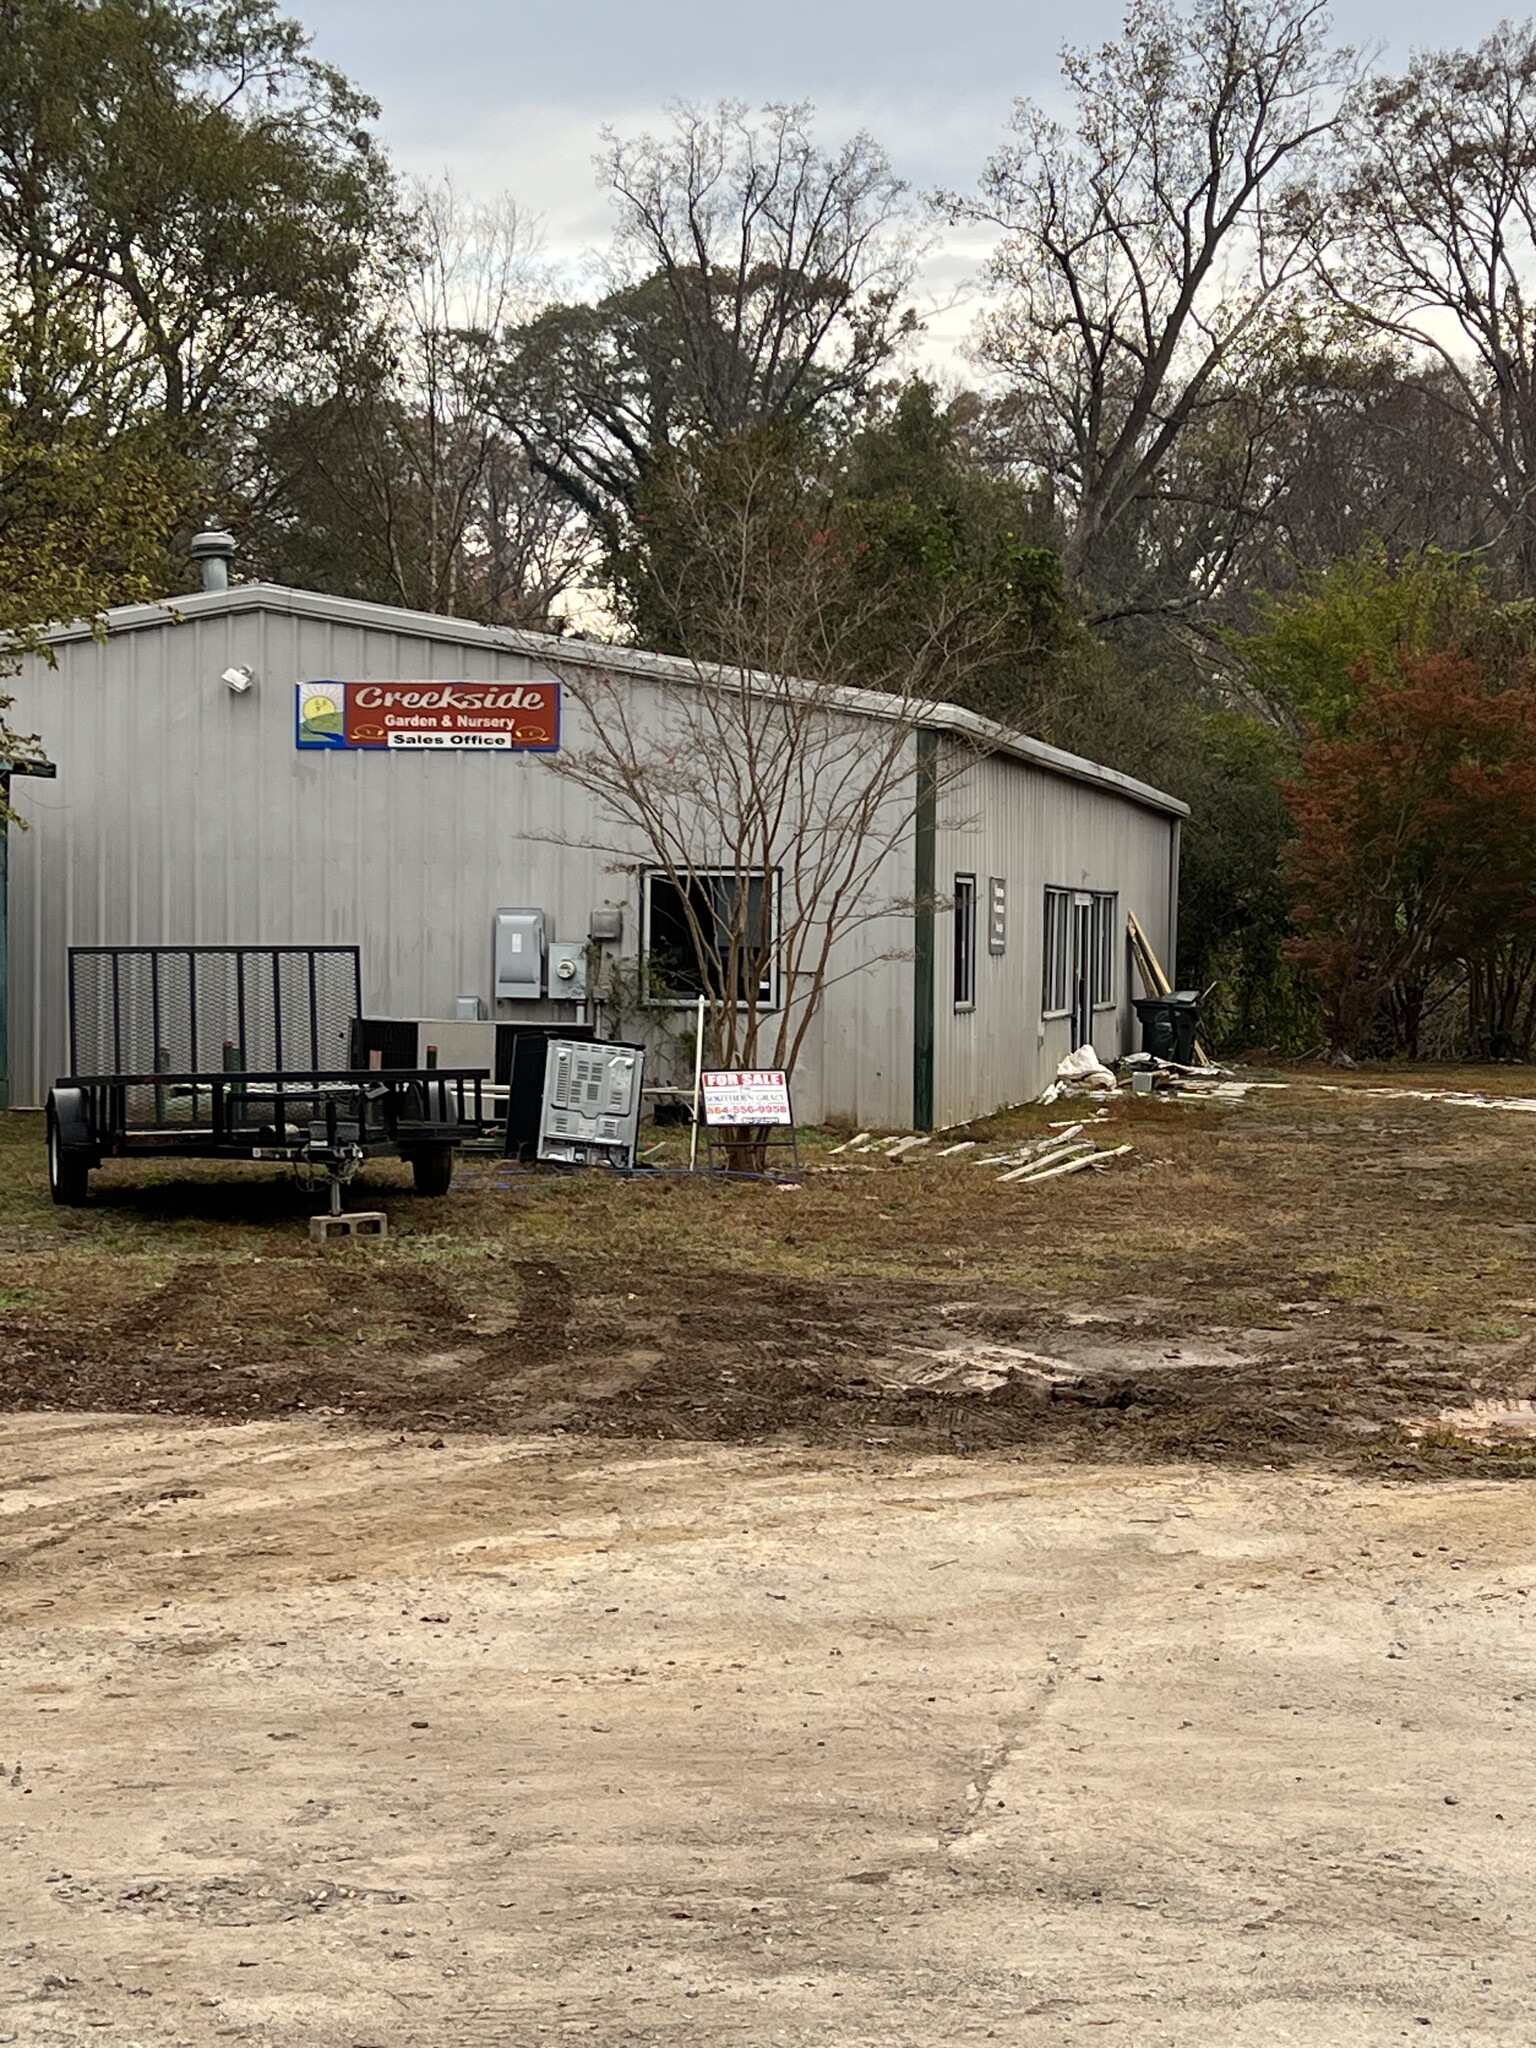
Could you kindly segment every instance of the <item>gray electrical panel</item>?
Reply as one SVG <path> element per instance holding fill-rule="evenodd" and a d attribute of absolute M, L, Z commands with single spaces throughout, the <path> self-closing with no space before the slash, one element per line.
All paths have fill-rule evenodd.
<path fill-rule="evenodd" d="M 584 1002 L 588 996 L 587 975 L 588 956 L 586 945 L 570 942 L 551 942 L 548 947 L 548 996 L 552 1001 Z"/>
<path fill-rule="evenodd" d="M 539 1159 L 574 1164 L 633 1167 L 637 1143 L 645 1056 L 639 1048 L 621 1044 L 554 1040 L 547 1046 L 538 1153 Z"/>
<path fill-rule="evenodd" d="M 543 910 L 511 908 L 498 910 L 495 918 L 493 993 L 497 1001 L 539 1000 L 543 994 L 545 938 L 545 918 Z"/>

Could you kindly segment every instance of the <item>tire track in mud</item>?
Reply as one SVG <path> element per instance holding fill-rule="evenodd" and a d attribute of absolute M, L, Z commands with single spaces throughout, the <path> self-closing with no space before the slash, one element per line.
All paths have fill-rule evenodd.
<path fill-rule="evenodd" d="M 569 1333 L 578 1294 L 569 1271 L 551 1261 L 524 1259 L 512 1263 L 520 1287 L 517 1311 L 511 1325 L 497 1335 L 474 1334 L 478 1357 L 457 1377 L 452 1389 L 472 1397 L 483 1396 L 504 1385 L 509 1393 L 551 1381 L 570 1351 Z"/>
<path fill-rule="evenodd" d="M 185 1258 L 157 1284 L 93 1324 L 11 1326 L 2 1391 L 21 1406 L 38 1405 L 27 1382 L 40 1375 L 48 1384 L 41 1405 L 81 1408 L 108 1406 L 245 1418 L 255 1408 L 268 1412 L 338 1403 L 358 1414 L 398 1409 L 409 1397 L 410 1363 L 436 1349 L 479 1347 L 480 1335 L 438 1276 L 417 1267 L 328 1263 L 299 1253 L 224 1261 L 205 1257 Z M 382 1319 L 403 1326 L 390 1348 L 363 1333 Z"/>

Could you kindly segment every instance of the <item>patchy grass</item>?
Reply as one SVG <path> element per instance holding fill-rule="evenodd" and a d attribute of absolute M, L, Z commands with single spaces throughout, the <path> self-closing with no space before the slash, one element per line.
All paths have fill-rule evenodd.
<path fill-rule="evenodd" d="M 1124 1097 L 1093 1134 L 1134 1150 L 1108 1167 L 1037 1187 L 1004 1186 L 969 1153 L 939 1161 L 940 1140 L 899 1161 L 834 1153 L 840 1134 L 810 1134 L 803 1187 L 682 1177 L 686 1134 L 669 1133 L 656 1176 L 548 1176 L 467 1160 L 445 1200 L 417 1200 L 394 1165 L 369 1170 L 353 1199 L 389 1211 L 391 1241 L 314 1251 L 305 1234 L 312 1200 L 276 1169 L 106 1167 L 84 1211 L 55 1210 L 47 1198 L 39 1118 L 0 1117 L 0 1396 L 14 1405 L 110 1405 L 238 1414 L 325 1410 L 417 1427 L 555 1428 L 672 1437 L 790 1436 L 952 1448 L 1014 1444 L 1113 1456 L 1329 1457 L 1407 1470 L 1536 1470 L 1532 1452 L 1402 1436 L 1396 1422 L 1482 1395 L 1536 1392 L 1535 1118 L 1378 1092 L 1400 1086 L 1523 1094 L 1516 1071 L 1305 1073 L 1233 1104 Z M 1001 1345 L 1058 1360 L 1071 1384 L 1019 1375 L 990 1386 L 905 1384 L 915 1360 Z M 1063 1119 L 1071 1104 L 990 1118 L 974 1132 L 999 1147 Z"/>

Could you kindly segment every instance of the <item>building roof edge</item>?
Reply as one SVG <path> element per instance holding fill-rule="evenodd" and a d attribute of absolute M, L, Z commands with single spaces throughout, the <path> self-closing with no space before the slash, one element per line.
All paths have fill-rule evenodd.
<path fill-rule="evenodd" d="M 547 664 L 609 669 L 639 677 L 698 682 L 702 671 L 686 659 L 598 641 L 515 628 L 485 626 L 472 621 L 262 582 L 253 582 L 109 610 L 99 618 L 49 629 L 42 638 L 55 645 L 195 622 L 200 619 L 257 612 L 323 619 L 373 630 L 403 632 L 450 643 L 516 653 Z M 1179 799 L 1121 771 L 1055 747 L 956 705 L 933 703 L 915 721 L 987 752 L 1007 756 L 1070 780 L 1103 789 L 1171 817 L 1188 817 L 1190 807 Z M 834 694 L 847 709 L 873 718 L 892 717 L 892 700 L 879 692 L 843 687 Z"/>

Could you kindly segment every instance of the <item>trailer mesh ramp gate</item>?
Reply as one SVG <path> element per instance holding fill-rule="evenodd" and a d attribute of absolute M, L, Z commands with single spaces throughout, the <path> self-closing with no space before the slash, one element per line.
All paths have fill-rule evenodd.
<path fill-rule="evenodd" d="M 72 947 L 68 954 L 71 1073 L 78 1075 L 347 1070 L 352 1026 L 362 1009 L 360 951 L 355 947 L 140 947 Z M 153 1103 L 130 1102 L 130 1119 L 177 1117 L 176 1104 L 192 1119 L 200 1107 L 184 1090 Z"/>
<path fill-rule="evenodd" d="M 333 1212 L 339 1208 L 339 1189 L 367 1159 L 394 1155 L 410 1164 L 418 1193 L 443 1194 L 450 1184 L 455 1148 L 486 1131 L 481 1069 L 357 1070 L 352 1064 L 354 1028 L 361 1013 L 360 953 L 356 947 L 73 947 L 68 953 L 71 1071 L 51 1088 L 47 1104 L 50 1184 L 56 1202 L 84 1201 L 89 1173 L 111 1156 L 280 1160 L 329 1179 Z"/>

